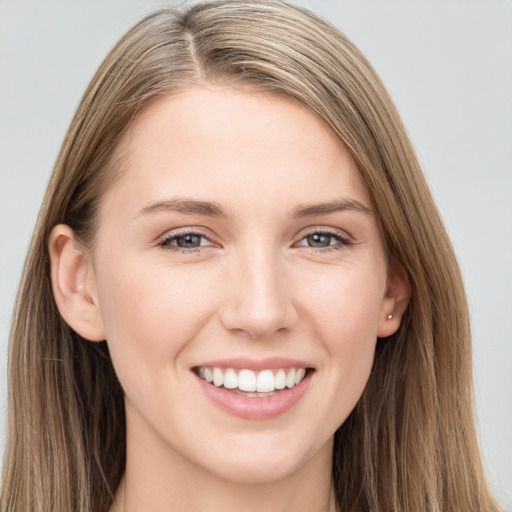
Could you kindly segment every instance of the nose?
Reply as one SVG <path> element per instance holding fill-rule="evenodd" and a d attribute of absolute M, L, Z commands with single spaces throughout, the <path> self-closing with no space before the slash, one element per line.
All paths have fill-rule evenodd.
<path fill-rule="evenodd" d="M 258 339 L 268 338 L 275 334 L 281 334 L 290 330 L 295 324 L 298 317 L 297 312 L 292 300 L 292 286 L 285 267 L 278 254 L 268 249 L 254 250 L 254 244 L 251 249 L 241 254 L 231 262 L 229 269 L 229 277 L 226 284 L 224 295 L 224 303 L 220 310 L 220 316 L 221 322 L 226 329 Z"/>

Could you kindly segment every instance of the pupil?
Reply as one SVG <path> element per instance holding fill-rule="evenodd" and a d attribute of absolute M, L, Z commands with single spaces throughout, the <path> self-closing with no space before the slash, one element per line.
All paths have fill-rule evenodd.
<path fill-rule="evenodd" d="M 186 248 L 195 248 L 200 246 L 201 237 L 197 235 L 191 234 L 187 234 L 177 238 L 177 244 L 179 247 Z"/>
<path fill-rule="evenodd" d="M 317 233 L 316 234 L 312 234 L 307 236 L 308 245 L 312 247 L 316 247 L 321 248 L 330 246 L 330 242 L 331 236 Z"/>

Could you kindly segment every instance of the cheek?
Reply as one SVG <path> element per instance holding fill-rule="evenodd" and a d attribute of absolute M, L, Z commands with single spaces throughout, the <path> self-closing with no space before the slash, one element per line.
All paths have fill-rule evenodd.
<path fill-rule="evenodd" d="M 324 424 L 327 431 L 332 432 L 343 423 L 355 406 L 362 394 L 368 380 L 373 363 L 382 301 L 385 288 L 385 280 L 380 272 L 366 271 L 357 271 L 353 268 L 351 272 L 337 272 L 336 277 L 323 281 L 322 287 L 317 287 L 315 293 L 310 295 L 308 305 L 317 338 L 322 341 L 321 348 L 324 352 L 324 372 L 321 377 L 326 403 L 330 403 L 329 420 Z"/>
<path fill-rule="evenodd" d="M 141 257 L 123 258 L 112 257 L 101 266 L 102 271 L 98 277 L 98 295 L 108 343 L 114 363 L 142 366 L 158 362 L 172 364 L 175 356 L 187 343 L 210 317 L 210 313 L 215 309 L 215 284 L 204 275 L 193 275 L 189 272 L 179 268 L 171 268 L 163 263 L 149 263 Z"/>
<path fill-rule="evenodd" d="M 335 268 L 321 279 L 312 280 L 304 285 L 304 311 L 309 313 L 317 328 L 324 333 L 325 338 L 333 343 L 333 348 L 344 346 L 349 349 L 351 345 L 359 345 L 363 339 L 376 339 L 381 308 L 385 290 L 385 277 L 384 272 L 375 272 L 370 264 L 362 268 Z"/>

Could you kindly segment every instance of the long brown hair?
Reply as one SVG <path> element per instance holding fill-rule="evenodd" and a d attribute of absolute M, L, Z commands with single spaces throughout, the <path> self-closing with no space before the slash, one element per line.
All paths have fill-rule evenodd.
<path fill-rule="evenodd" d="M 374 70 L 355 46 L 333 26 L 307 10 L 280 0 L 242 1 L 222 0 L 198 4 L 184 11 L 168 8 L 147 15 L 118 42 L 100 67 L 86 91 L 64 141 L 44 199 L 26 261 L 14 312 L 10 338 L 8 378 L 9 386 L 8 432 L 0 504 L 2 512 L 90 512 L 107 511 L 124 472 L 126 443 L 123 392 L 112 367 L 106 343 L 92 343 L 80 337 L 61 319 L 52 295 L 47 244 L 51 228 L 60 223 L 68 224 L 85 247 L 94 244 L 97 208 L 107 187 L 111 185 L 123 165 L 116 154 L 117 144 L 136 116 L 151 102 L 174 91 L 207 82 L 248 84 L 258 89 L 284 94 L 309 107 L 344 141 L 367 184 L 378 215 L 388 253 L 400 262 L 412 288 L 412 298 L 398 333 L 378 341 L 373 371 L 363 395 L 352 413 L 335 434 L 333 477 L 338 504 L 343 511 L 447 512 L 498 511 L 487 489 L 476 440 L 472 410 L 470 330 L 465 294 L 453 251 L 398 113 Z"/>

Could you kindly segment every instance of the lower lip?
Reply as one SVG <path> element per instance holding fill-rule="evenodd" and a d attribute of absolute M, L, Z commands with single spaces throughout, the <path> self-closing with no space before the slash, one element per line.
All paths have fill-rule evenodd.
<path fill-rule="evenodd" d="M 272 396 L 264 397 L 249 397 L 237 394 L 222 387 L 217 387 L 196 375 L 195 376 L 203 391 L 214 404 L 224 411 L 230 414 L 244 419 L 253 420 L 264 420 L 277 417 L 289 410 L 302 398 L 306 391 L 311 379 L 312 371 L 308 371 L 303 380 L 297 385 L 290 389 L 286 388 Z"/>

